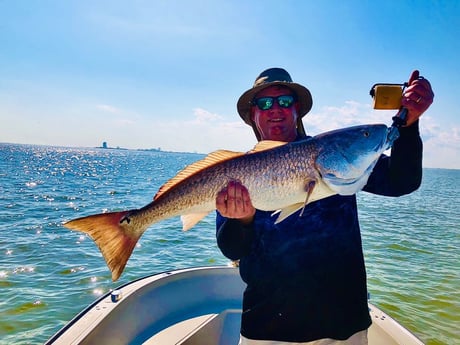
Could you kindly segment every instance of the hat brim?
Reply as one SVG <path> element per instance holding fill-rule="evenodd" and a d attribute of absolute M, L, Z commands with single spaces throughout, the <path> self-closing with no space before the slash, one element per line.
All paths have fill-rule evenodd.
<path fill-rule="evenodd" d="M 299 105 L 299 114 L 301 118 L 307 114 L 311 110 L 312 106 L 312 97 L 310 91 L 305 87 L 299 84 L 291 82 L 281 82 L 277 81 L 275 82 L 265 83 L 265 84 L 252 88 L 243 93 L 239 99 L 237 103 L 237 110 L 240 116 L 247 124 L 252 126 L 251 113 L 252 102 L 256 94 L 262 90 L 266 88 L 271 86 L 280 85 L 285 86 L 292 90 L 296 94 Z"/>

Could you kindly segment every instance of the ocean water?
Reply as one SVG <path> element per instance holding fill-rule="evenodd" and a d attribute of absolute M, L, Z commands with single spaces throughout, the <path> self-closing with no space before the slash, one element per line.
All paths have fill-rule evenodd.
<path fill-rule="evenodd" d="M 184 166 L 201 158 L 200 154 L 126 150 L 82 149 L 40 146 L 0 144 L 0 344 L 42 344 L 82 309 L 106 292 L 131 280 L 167 270 L 207 265 L 227 265 L 228 261 L 217 248 L 214 235 L 214 216 L 209 216 L 189 232 L 182 232 L 179 218 L 173 218 L 155 225 L 141 238 L 120 280 L 114 283 L 102 257 L 93 241 L 82 233 L 69 231 L 61 226 L 64 221 L 88 214 L 139 207 L 150 201 L 158 188 Z M 387 198 L 364 193 L 358 193 L 360 217 L 371 301 L 380 307 L 414 333 L 427 344 L 460 344 L 460 170 L 425 169 L 422 187 L 410 195 L 398 198 Z"/>

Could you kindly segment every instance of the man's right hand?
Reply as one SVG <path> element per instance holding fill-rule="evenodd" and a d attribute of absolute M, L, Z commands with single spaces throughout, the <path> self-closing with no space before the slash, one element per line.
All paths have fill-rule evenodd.
<path fill-rule="evenodd" d="M 216 200 L 216 208 L 223 217 L 237 219 L 244 224 L 250 224 L 253 220 L 254 215 L 256 211 L 250 199 L 249 193 L 245 186 L 237 181 L 230 181 L 227 186 L 222 189 L 217 195 Z"/>

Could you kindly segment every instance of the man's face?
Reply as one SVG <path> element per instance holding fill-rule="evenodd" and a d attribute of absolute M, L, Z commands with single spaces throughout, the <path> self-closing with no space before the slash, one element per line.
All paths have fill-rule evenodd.
<path fill-rule="evenodd" d="M 262 99 L 259 103 L 267 106 L 272 105 L 269 109 L 263 110 L 259 108 L 257 104 L 253 105 L 251 109 L 251 119 L 255 124 L 262 140 L 273 140 L 289 142 L 294 141 L 297 136 L 297 131 L 296 124 L 298 113 L 298 102 L 295 101 L 295 94 L 289 88 L 282 86 L 270 86 L 259 92 L 254 98 L 256 102 L 262 98 L 267 97 L 274 97 L 274 99 Z M 294 97 L 294 102 L 290 105 L 291 97 Z M 278 98 L 276 98 L 282 96 L 292 96 Z"/>

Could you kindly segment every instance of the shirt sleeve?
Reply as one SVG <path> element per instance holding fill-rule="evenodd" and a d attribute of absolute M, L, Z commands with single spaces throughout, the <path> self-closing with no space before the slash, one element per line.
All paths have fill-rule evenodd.
<path fill-rule="evenodd" d="M 411 193 L 419 188 L 422 180 L 422 167 L 423 145 L 419 133 L 418 121 L 408 127 L 399 128 L 400 134 L 399 138 L 395 141 L 391 150 L 391 156 L 383 155 L 380 157 L 363 190 L 376 194 L 387 196 L 399 196 Z"/>
<path fill-rule="evenodd" d="M 216 232 L 217 244 L 223 254 L 228 258 L 232 260 L 236 260 L 240 259 L 249 253 L 252 243 L 254 231 L 253 224 L 248 225 L 244 225 L 237 220 L 223 217 L 216 210 Z"/>

